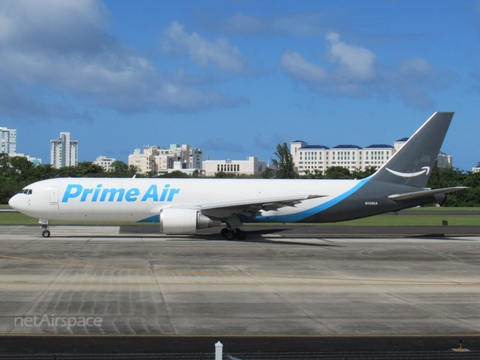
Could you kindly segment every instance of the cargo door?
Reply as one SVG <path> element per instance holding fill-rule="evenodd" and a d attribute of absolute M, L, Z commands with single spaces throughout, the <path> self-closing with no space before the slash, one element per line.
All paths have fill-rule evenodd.
<path fill-rule="evenodd" d="M 58 202 L 59 195 L 58 194 L 58 188 L 50 188 L 49 191 L 49 196 L 50 204 L 57 204 Z"/>

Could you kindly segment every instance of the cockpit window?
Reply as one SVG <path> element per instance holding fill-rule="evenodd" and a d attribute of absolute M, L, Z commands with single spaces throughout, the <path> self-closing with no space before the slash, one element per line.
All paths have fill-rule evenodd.
<path fill-rule="evenodd" d="M 29 195 L 32 194 L 33 190 L 32 192 L 32 189 L 23 189 L 18 193 L 21 194 L 25 194 Z"/>

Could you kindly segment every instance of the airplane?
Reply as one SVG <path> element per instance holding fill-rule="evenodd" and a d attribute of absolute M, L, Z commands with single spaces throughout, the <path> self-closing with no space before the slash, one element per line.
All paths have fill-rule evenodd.
<path fill-rule="evenodd" d="M 226 240 L 246 239 L 246 232 L 240 228 L 246 222 L 290 223 L 299 222 L 313 223 L 320 222 L 337 222 L 370 216 L 441 201 L 446 194 L 467 188 L 463 186 L 435 189 L 430 189 L 426 187 L 453 116 L 453 112 L 435 112 L 381 168 L 369 177 L 357 180 L 306 179 L 201 179 L 103 178 L 58 178 L 39 181 L 27 186 L 9 200 L 10 207 L 30 216 L 38 218 L 43 229 L 42 237 L 50 237 L 49 223 L 52 220 L 77 221 L 107 221 L 152 222 L 159 223 L 160 231 L 165 234 L 193 234 L 199 229 L 227 224 L 220 232 Z"/>

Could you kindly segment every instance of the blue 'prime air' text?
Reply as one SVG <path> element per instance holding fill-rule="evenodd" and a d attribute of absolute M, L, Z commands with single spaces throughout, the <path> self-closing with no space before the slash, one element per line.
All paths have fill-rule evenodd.
<path fill-rule="evenodd" d="M 149 200 L 156 202 L 169 202 L 173 201 L 174 196 L 180 192 L 180 189 L 170 188 L 170 184 L 166 184 L 161 191 L 158 190 L 157 185 L 154 184 L 149 187 L 143 195 L 139 188 L 132 188 L 128 189 L 122 188 L 103 188 L 103 184 L 99 184 L 94 188 L 85 188 L 79 184 L 69 184 L 66 189 L 61 202 L 65 203 L 72 199 L 79 199 L 80 202 L 120 202 L 124 201 L 131 202 L 136 202 L 139 198 L 141 202 L 145 202 Z"/>

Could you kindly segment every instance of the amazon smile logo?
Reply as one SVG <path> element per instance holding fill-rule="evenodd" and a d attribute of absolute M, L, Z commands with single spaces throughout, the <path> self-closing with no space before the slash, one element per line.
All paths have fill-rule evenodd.
<path fill-rule="evenodd" d="M 422 167 L 422 170 L 418 172 L 412 173 L 405 173 L 392 170 L 388 168 L 385 169 L 389 171 L 389 172 L 397 176 L 407 178 L 415 177 L 419 176 L 423 174 L 428 175 L 430 172 L 430 167 L 428 166 L 424 166 L 426 167 Z"/>

